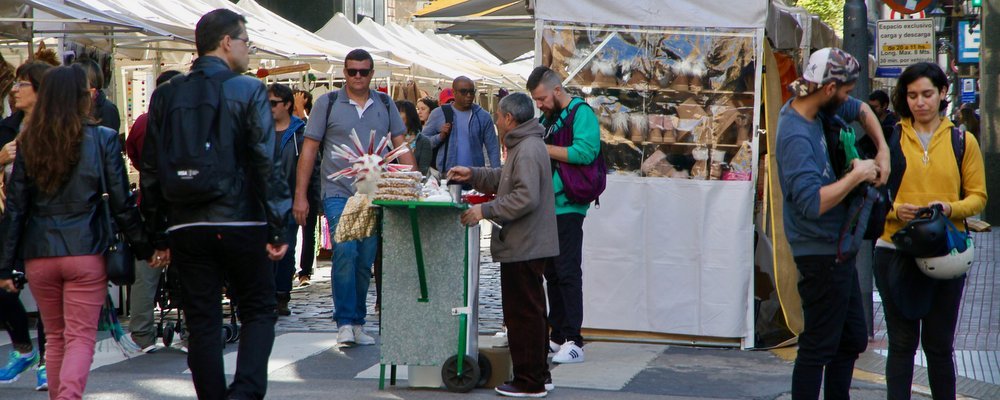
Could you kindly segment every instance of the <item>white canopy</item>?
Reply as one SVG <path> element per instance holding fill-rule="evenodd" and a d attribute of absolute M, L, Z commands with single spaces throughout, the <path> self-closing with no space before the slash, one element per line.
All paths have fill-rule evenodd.
<path fill-rule="evenodd" d="M 768 9 L 768 0 L 725 0 L 703 1 L 668 1 L 630 0 L 605 1 L 553 0 L 536 0 L 535 13 L 537 19 L 583 23 L 676 27 L 717 27 L 740 28 L 764 28 Z"/>
<path fill-rule="evenodd" d="M 452 79 L 462 75 L 469 75 L 473 79 L 478 79 L 482 73 L 465 70 L 442 62 L 443 58 L 428 57 L 415 51 L 408 46 L 397 41 L 394 37 L 370 33 L 349 20 L 342 13 L 338 13 L 315 33 L 321 37 L 334 39 L 348 46 L 367 49 L 377 54 L 411 65 L 408 71 L 411 75 Z"/>
<path fill-rule="evenodd" d="M 226 0 L 187 0 L 159 1 L 109 0 L 65 0 L 79 8 L 89 9 L 99 14 L 123 17 L 162 30 L 188 43 L 179 50 L 192 52 L 194 39 L 194 27 L 203 15 L 215 9 L 225 8 L 244 15 L 247 19 L 247 30 L 251 40 L 260 50 L 271 55 L 270 58 L 281 58 L 316 62 L 339 63 L 350 49 L 339 43 L 320 38 L 258 5 L 251 0 L 243 0 L 239 6 Z M 402 66 L 400 64 L 375 56 L 376 64 L 385 65 Z"/>
<path fill-rule="evenodd" d="M 270 28 L 276 30 L 275 34 L 283 38 L 292 38 L 306 44 L 310 47 L 320 51 L 325 51 L 336 56 L 338 62 L 342 62 L 344 58 L 354 47 L 336 37 L 324 37 L 306 30 L 261 6 L 254 0 L 240 0 L 237 6 L 246 12 L 242 14 L 256 16 L 268 23 Z M 373 55 L 377 64 L 382 63 L 396 67 L 401 67 L 406 65 L 386 60 L 378 60 L 379 55 Z M 226 0 L 202 0 L 212 2 L 216 4 L 230 3 Z"/>

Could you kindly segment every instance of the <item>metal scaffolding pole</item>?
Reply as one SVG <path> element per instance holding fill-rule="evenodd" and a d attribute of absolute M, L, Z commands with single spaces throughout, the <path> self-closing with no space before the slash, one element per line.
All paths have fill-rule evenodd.
<path fill-rule="evenodd" d="M 985 164 L 987 192 L 995 195 L 1000 193 L 1000 138 L 1000 0 L 988 0 L 982 2 L 981 15 L 981 51 L 980 86 L 981 92 L 980 101 L 981 127 L 980 140 Z M 983 214 L 984 220 L 993 224 L 1000 223 L 1000 201 L 988 201 Z"/>

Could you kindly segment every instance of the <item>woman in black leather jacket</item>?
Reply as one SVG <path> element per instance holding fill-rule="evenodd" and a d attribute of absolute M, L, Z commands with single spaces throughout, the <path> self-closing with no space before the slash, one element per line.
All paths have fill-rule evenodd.
<path fill-rule="evenodd" d="M 44 325 L 39 317 L 36 323 L 38 347 L 32 346 L 27 312 L 18 293 L 8 293 L 0 290 L 0 326 L 5 327 L 14 347 L 3 370 L 0 370 L 0 383 L 12 382 L 34 365 L 37 383 L 35 388 L 39 391 L 47 390 L 47 372 L 44 363 L 45 346 Z M 42 78 L 47 71 L 53 67 L 49 63 L 37 61 L 29 61 L 18 67 L 15 73 L 15 82 L 10 93 L 15 113 L 0 122 L 0 166 L 3 170 L 3 185 L 8 182 L 17 150 L 17 143 L 15 139 L 30 119 L 30 115 L 33 110 Z M 23 270 L 23 264 L 18 264 L 18 269 Z"/>
<path fill-rule="evenodd" d="M 99 315 L 107 293 L 107 280 L 103 254 L 111 239 L 101 212 L 102 174 L 106 180 L 110 206 L 115 221 L 128 238 L 137 257 L 147 260 L 153 252 L 144 234 L 139 214 L 128 192 L 128 183 L 117 134 L 109 129 L 89 124 L 91 103 L 86 74 L 79 65 L 51 69 L 43 78 L 33 113 L 45 117 L 35 119 L 28 125 L 20 139 L 8 191 L 6 211 L 0 224 L 0 289 L 12 292 L 17 290 L 10 278 L 15 261 L 24 259 L 26 273 L 46 328 L 47 348 L 46 357 L 51 398 L 78 399 L 82 397 L 93 356 Z"/>

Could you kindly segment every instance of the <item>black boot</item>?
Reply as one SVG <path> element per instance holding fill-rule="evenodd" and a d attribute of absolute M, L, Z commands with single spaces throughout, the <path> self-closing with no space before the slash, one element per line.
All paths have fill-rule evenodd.
<path fill-rule="evenodd" d="M 290 297 L 290 293 L 286 292 L 276 292 L 277 308 L 277 314 L 280 316 L 288 316 L 292 314 L 289 308 Z"/>

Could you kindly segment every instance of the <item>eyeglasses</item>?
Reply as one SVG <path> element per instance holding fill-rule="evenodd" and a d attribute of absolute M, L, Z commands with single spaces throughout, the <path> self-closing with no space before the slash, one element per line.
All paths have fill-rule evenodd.
<path fill-rule="evenodd" d="M 257 48 L 249 39 L 248 37 L 232 37 L 232 40 L 236 40 L 243 41 L 247 47 L 248 51 L 248 54 L 256 54 L 258 49 Z"/>
<path fill-rule="evenodd" d="M 275 107 L 279 104 L 285 103 L 285 101 L 281 100 L 269 100 L 271 107 Z"/>
<path fill-rule="evenodd" d="M 468 96 L 469 95 L 473 95 L 477 92 L 476 91 L 475 89 L 459 89 L 455 90 L 455 93 L 464 95 Z"/>
<path fill-rule="evenodd" d="M 15 82 L 12 86 L 12 89 L 17 90 L 22 89 L 20 88 L 28 87 L 32 86 L 32 83 L 28 81 L 17 81 L 19 82 Z"/>
<path fill-rule="evenodd" d="M 374 70 L 370 69 L 356 69 L 350 68 L 345 70 L 347 71 L 347 76 L 356 76 L 367 77 Z"/>

